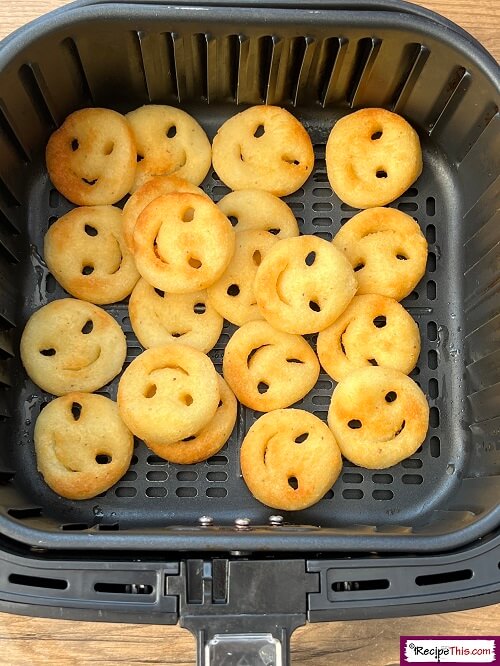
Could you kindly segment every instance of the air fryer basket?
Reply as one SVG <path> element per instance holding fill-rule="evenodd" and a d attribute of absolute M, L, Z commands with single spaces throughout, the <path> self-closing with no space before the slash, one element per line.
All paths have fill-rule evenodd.
<path fill-rule="evenodd" d="M 450 604 L 467 586 L 487 604 L 498 579 L 498 538 L 493 535 L 500 521 L 500 282 L 500 228 L 497 207 L 499 184 L 499 73 L 495 61 L 462 30 L 431 13 L 393 0 L 343 4 L 304 2 L 299 10 L 290 2 L 197 5 L 182 1 L 175 6 L 154 2 L 82 2 L 43 18 L 4 41 L 0 49 L 0 533 L 4 535 L 3 556 L 13 572 L 5 580 L 4 604 L 36 604 L 37 614 L 50 614 L 52 605 L 102 610 L 102 589 L 81 589 L 78 576 L 97 582 L 105 571 L 110 586 L 102 618 L 116 619 L 118 601 L 140 621 L 165 621 L 226 610 L 225 633 L 237 633 L 237 614 L 267 612 L 275 621 L 274 637 L 281 640 L 277 627 L 291 629 L 308 619 L 382 614 L 379 601 L 404 613 L 418 600 L 420 613 L 430 610 L 416 577 L 405 582 L 396 572 L 406 567 L 430 567 L 430 577 L 466 561 L 449 581 L 435 580 L 432 599 Z M 368 471 L 346 463 L 341 478 L 316 507 L 278 517 L 253 499 L 240 476 L 238 448 L 243 435 L 259 414 L 241 407 L 233 436 L 221 452 L 205 463 L 185 467 L 161 461 L 137 441 L 131 470 L 115 487 L 93 501 L 71 502 L 52 494 L 36 471 L 33 449 L 33 424 L 50 397 L 28 381 L 18 358 L 19 338 L 26 320 L 36 308 L 65 294 L 48 272 L 41 255 L 46 228 L 72 206 L 51 187 L 44 166 L 44 147 L 50 133 L 73 110 L 90 105 L 110 107 L 125 112 L 148 102 L 179 105 L 199 120 L 211 138 L 224 120 L 247 105 L 266 102 L 286 106 L 303 122 L 315 143 L 316 169 L 304 187 L 285 199 L 297 217 L 301 231 L 328 239 L 356 212 L 339 201 L 328 185 L 324 157 L 325 143 L 334 120 L 356 108 L 381 105 L 404 115 L 420 132 L 424 154 L 424 174 L 393 206 L 415 216 L 430 243 L 426 276 L 404 303 L 421 328 L 422 354 L 413 376 L 430 399 L 430 430 L 426 441 L 414 456 L 388 471 Z M 333 383 L 324 373 L 311 393 L 297 404 L 325 419 Z M 126 302 L 105 308 L 125 327 L 129 362 L 141 351 L 129 324 Z M 20 578 L 42 579 L 63 581 L 29 598 Z M 24 543 L 65 560 L 63 566 L 28 560 Z M 228 191 L 212 170 L 202 187 L 217 201 Z M 364 554 L 348 560 L 298 559 L 297 552 Z M 249 578 L 276 591 L 273 602 L 246 589 Z M 218 369 L 232 328 L 227 326 L 211 355 Z M 241 584 L 251 609 L 238 606 L 226 586 Z M 285 560 L 231 560 L 237 557 L 282 551 Z M 138 552 L 151 563 L 133 566 L 134 578 L 126 577 Z M 152 550 L 168 552 L 169 564 L 154 562 Z M 179 563 L 177 550 L 205 553 Z M 366 553 L 389 553 L 375 564 L 367 565 Z M 293 575 L 299 598 L 284 594 Z M 116 398 L 116 380 L 100 393 Z M 210 551 L 226 554 L 223 559 L 201 560 Z M 142 594 L 126 606 L 120 594 Z M 96 553 L 116 550 L 114 563 Z M 197 633 L 202 625 L 191 620 L 184 623 Z M 393 554 L 425 552 L 433 555 L 416 557 Z M 257 619 L 253 631 L 266 630 Z M 343 569 L 358 569 L 354 579 Z M 374 587 L 360 582 L 388 582 Z"/>
<path fill-rule="evenodd" d="M 388 471 L 371 472 L 345 464 L 343 476 L 319 504 L 309 510 L 285 516 L 287 524 L 322 527 L 318 530 L 293 528 L 294 539 L 278 539 L 272 530 L 244 533 L 254 547 L 343 549 L 426 550 L 453 546 L 487 533 L 499 520 L 498 393 L 500 374 L 497 344 L 499 297 L 495 263 L 500 255 L 494 213 L 498 129 L 496 70 L 493 63 L 456 32 L 416 16 L 384 12 L 315 11 L 284 9 L 171 8 L 158 14 L 158 6 L 109 3 L 67 10 L 7 41 L 2 50 L 0 204 L 2 209 L 0 250 L 2 339 L 1 450 L 7 483 L 0 488 L 1 526 L 6 534 L 24 541 L 75 548 L 90 543 L 88 528 L 93 528 L 91 543 L 97 547 L 138 547 L 146 531 L 150 547 L 192 547 L 194 538 L 202 548 L 240 547 L 225 528 L 244 516 L 255 525 L 266 525 L 272 512 L 252 499 L 239 474 L 238 443 L 258 414 L 242 407 L 233 437 L 222 452 L 207 462 L 192 466 L 172 465 L 158 459 L 138 442 L 132 467 L 121 482 L 101 497 L 85 502 L 64 501 L 51 492 L 36 472 L 32 435 L 36 416 L 50 397 L 28 381 L 19 361 L 18 344 L 23 325 L 35 308 L 64 294 L 44 265 L 40 252 L 48 225 L 71 207 L 50 185 L 43 164 L 43 148 L 50 133 L 73 109 L 92 104 L 127 111 L 149 101 L 178 104 L 196 116 L 212 138 L 219 124 L 244 105 L 265 102 L 290 106 L 310 132 L 316 151 L 316 171 L 301 190 L 287 198 L 303 231 L 328 239 L 354 212 L 331 193 L 325 172 L 324 145 L 334 120 L 351 109 L 367 105 L 386 106 L 405 115 L 421 132 L 425 164 L 421 178 L 394 205 L 417 218 L 430 244 L 426 277 L 404 303 L 419 324 L 423 346 L 419 364 L 413 375 L 430 398 L 430 435 L 417 455 Z M 299 404 L 325 419 L 333 382 L 322 374 L 316 388 Z M 127 315 L 126 302 L 107 308 L 126 329 L 130 360 L 140 352 Z M 228 191 L 211 171 L 203 186 L 216 201 Z M 211 516 L 219 530 L 191 531 L 201 515 Z M 211 357 L 219 365 L 231 328 L 227 325 Z M 103 389 L 103 394 L 116 397 L 116 381 Z M 125 539 L 108 531 L 127 530 Z"/>

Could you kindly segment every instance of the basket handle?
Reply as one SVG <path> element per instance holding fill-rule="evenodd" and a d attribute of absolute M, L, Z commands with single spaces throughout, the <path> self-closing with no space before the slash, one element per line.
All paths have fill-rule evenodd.
<path fill-rule="evenodd" d="M 219 558 L 210 560 L 186 560 L 181 563 L 179 574 L 166 577 L 166 595 L 175 595 L 178 599 L 179 624 L 192 632 L 197 641 L 197 662 L 199 666 L 290 666 L 290 637 L 294 630 L 307 621 L 307 598 L 309 593 L 319 591 L 319 579 L 317 573 L 307 573 L 305 559 L 260 560 Z"/>
<path fill-rule="evenodd" d="M 223 633 L 217 633 L 208 638 L 207 629 L 201 629 L 195 632 L 197 643 L 197 666 L 291 666 L 289 641 L 290 633 L 286 628 L 273 627 L 274 634 L 269 632 L 265 633 L 241 633 L 237 634 Z M 245 628 L 246 620 L 242 617 L 239 621 L 241 629 Z M 281 638 L 274 636 L 279 631 Z M 269 619 L 269 627 L 273 622 Z"/>

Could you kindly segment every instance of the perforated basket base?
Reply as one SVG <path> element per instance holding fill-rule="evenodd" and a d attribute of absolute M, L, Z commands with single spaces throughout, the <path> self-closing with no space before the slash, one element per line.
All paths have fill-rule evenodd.
<path fill-rule="evenodd" d="M 454 489 L 463 468 L 465 453 L 460 435 L 460 416 L 464 397 L 460 390 L 460 345 L 453 341 L 460 338 L 459 310 L 451 278 L 456 272 L 457 222 L 451 177 L 444 159 L 427 139 L 423 141 L 425 170 L 417 183 L 392 205 L 417 218 L 430 245 L 427 273 L 414 292 L 403 302 L 418 323 L 422 339 L 422 350 L 418 366 L 411 375 L 427 395 L 430 403 L 430 429 L 425 443 L 413 457 L 390 469 L 370 472 L 345 462 L 343 472 L 336 484 L 315 507 L 285 516 L 288 522 L 324 526 L 383 525 L 414 526 L 428 521 L 430 515 Z M 213 516 L 215 524 L 231 524 L 238 517 L 245 516 L 264 525 L 273 511 L 253 499 L 240 475 L 239 447 L 246 431 L 260 414 L 240 406 L 235 431 L 223 450 L 206 462 L 189 466 L 169 464 L 151 453 L 142 442 L 137 441 L 130 470 L 118 484 L 94 500 L 75 502 L 59 498 L 47 487 L 36 470 L 33 442 L 33 426 L 42 407 L 53 398 L 30 383 L 19 363 L 15 392 L 22 407 L 16 411 L 15 434 L 8 443 L 10 460 L 30 506 L 43 508 L 43 515 L 52 517 L 65 529 L 80 529 L 97 524 L 104 529 L 194 524 L 201 515 Z M 325 143 L 336 115 L 331 112 L 294 110 L 311 134 L 316 154 L 315 172 L 301 190 L 286 198 L 298 220 L 301 232 L 330 240 L 342 224 L 356 213 L 332 194 L 327 180 L 324 157 Z M 32 187 L 29 208 L 29 252 L 22 258 L 23 300 L 18 337 L 30 313 L 48 301 L 67 296 L 47 270 L 42 259 L 43 237 L 49 225 L 72 207 L 51 186 L 43 170 Z M 323 372 L 313 391 L 295 406 L 309 410 L 325 421 L 334 382 Z M 198 106 L 186 108 L 201 122 L 212 139 L 217 127 L 234 111 L 234 107 Z M 142 351 L 131 329 L 126 301 L 106 308 L 124 328 L 128 343 L 127 364 Z M 228 324 L 210 355 L 220 372 L 225 345 L 234 328 Z M 202 187 L 217 201 L 228 191 L 211 171 Z M 12 518 L 30 517 L 37 514 L 37 509 L 11 509 Z M 117 379 L 99 393 L 116 399 Z M 307 336 L 314 347 L 316 336 Z"/>

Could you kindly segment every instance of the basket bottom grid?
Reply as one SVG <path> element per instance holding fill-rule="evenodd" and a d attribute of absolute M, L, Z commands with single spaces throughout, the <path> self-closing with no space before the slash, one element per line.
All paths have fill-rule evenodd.
<path fill-rule="evenodd" d="M 286 515 L 286 522 L 324 526 L 383 525 L 415 526 L 426 522 L 434 509 L 443 508 L 457 484 L 464 468 L 466 431 L 456 436 L 465 397 L 458 392 L 461 363 L 460 320 L 457 292 L 460 275 L 453 275 L 458 220 L 452 199 L 451 175 L 444 158 L 431 143 L 424 140 L 424 171 L 418 182 L 392 205 L 417 219 L 429 243 L 428 271 L 413 293 L 402 302 L 419 324 L 423 347 L 417 368 L 410 374 L 428 396 L 430 407 L 430 427 L 426 441 L 415 455 L 389 470 L 373 471 L 359 468 L 346 461 L 338 482 L 315 507 Z M 92 501 L 72 502 L 57 497 L 43 482 L 36 470 L 33 448 L 33 430 L 37 415 L 51 397 L 38 389 L 28 379 L 16 359 L 19 385 L 13 388 L 22 406 L 13 419 L 13 437 L 7 444 L 16 474 L 15 483 L 22 489 L 26 506 L 42 508 L 26 509 L 54 519 L 54 527 L 79 530 L 97 524 L 103 529 L 141 528 L 194 524 L 201 515 L 213 516 L 215 524 L 230 524 L 243 515 L 258 524 L 265 524 L 273 511 L 252 498 L 241 477 L 239 465 L 239 444 L 259 413 L 239 406 L 237 424 L 231 438 L 220 453 L 205 462 L 189 466 L 175 465 L 161 460 L 137 440 L 130 469 L 118 484 Z M 308 129 L 315 145 L 316 161 L 314 173 L 300 190 L 285 199 L 297 217 L 301 233 L 313 233 L 327 240 L 357 212 L 339 201 L 328 184 L 324 157 L 325 143 L 334 118 L 331 111 L 296 113 Z M 43 174 L 31 189 L 28 230 L 30 249 L 21 266 L 24 293 L 22 325 L 36 308 L 52 300 L 67 296 L 48 272 L 42 259 L 43 235 L 50 224 L 73 207 L 53 189 Z M 325 421 L 334 382 L 323 372 L 312 392 L 294 406 L 309 410 Z M 125 329 L 128 346 L 127 363 L 142 351 L 131 329 L 126 302 L 105 307 Z M 198 118 L 211 138 L 228 114 L 227 107 L 208 111 L 206 106 L 186 108 Z M 216 202 L 229 191 L 211 170 L 202 187 Z M 220 372 L 224 346 L 235 327 L 226 324 L 220 339 L 210 355 Z M 117 379 L 98 393 L 116 399 Z M 22 519 L 22 507 L 13 509 L 12 515 Z M 315 335 L 307 337 L 314 347 Z"/>

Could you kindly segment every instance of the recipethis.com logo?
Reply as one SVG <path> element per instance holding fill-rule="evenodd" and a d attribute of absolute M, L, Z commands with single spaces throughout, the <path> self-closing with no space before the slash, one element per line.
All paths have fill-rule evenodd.
<path fill-rule="evenodd" d="M 400 640 L 400 654 L 401 664 L 418 664 L 422 666 L 436 664 L 458 665 L 463 664 L 489 664 L 500 665 L 500 652 L 499 645 L 500 637 L 442 637 L 436 636 L 418 637 L 402 636 Z"/>

